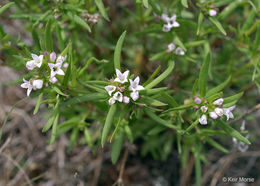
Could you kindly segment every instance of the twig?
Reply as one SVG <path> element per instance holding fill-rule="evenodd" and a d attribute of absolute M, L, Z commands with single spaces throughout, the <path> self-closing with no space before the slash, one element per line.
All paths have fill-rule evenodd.
<path fill-rule="evenodd" d="M 119 176 L 117 180 L 113 185 L 113 186 L 117 185 L 120 186 L 124 186 L 123 179 L 123 175 L 125 167 L 126 161 L 127 161 L 128 153 L 128 148 L 126 148 L 124 152 L 123 158 L 121 164 L 119 175 Z"/>
<path fill-rule="evenodd" d="M 6 147 L 10 142 L 11 141 L 11 137 L 9 137 L 5 142 L 0 149 L 0 155 L 1 153 Z"/>
<path fill-rule="evenodd" d="M 3 153 L 1 154 L 0 155 L 2 155 L 3 156 L 16 166 L 19 170 L 23 173 L 27 183 L 29 186 L 33 186 L 28 176 L 24 170 L 19 164 L 20 163 L 18 163 L 8 155 L 4 153 Z"/>
<path fill-rule="evenodd" d="M 260 110 L 260 104 L 258 104 L 252 108 L 239 117 L 229 122 L 229 124 L 235 123 L 236 122 L 244 118 L 248 115 L 258 110 Z"/>

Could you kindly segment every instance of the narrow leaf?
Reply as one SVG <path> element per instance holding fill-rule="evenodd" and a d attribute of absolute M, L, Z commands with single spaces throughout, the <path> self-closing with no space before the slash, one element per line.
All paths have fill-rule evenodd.
<path fill-rule="evenodd" d="M 187 8 L 188 8 L 188 4 L 187 0 L 181 0 L 182 5 Z"/>
<path fill-rule="evenodd" d="M 71 21 L 75 22 L 76 23 L 84 28 L 90 32 L 91 32 L 91 30 L 89 26 L 83 19 L 76 15 L 71 13 L 72 12 L 68 12 L 68 14 L 67 14 Z"/>
<path fill-rule="evenodd" d="M 231 76 L 229 76 L 227 80 L 226 80 L 222 83 L 216 87 L 212 89 L 211 89 L 207 92 L 206 97 L 209 97 L 223 90 L 224 88 L 229 82 L 231 78 Z"/>
<path fill-rule="evenodd" d="M 120 70 L 121 70 L 120 65 L 120 59 L 122 46 L 126 33 L 126 31 L 124 31 L 117 42 L 114 53 L 114 68 Z"/>
<path fill-rule="evenodd" d="M 200 71 L 198 83 L 199 90 L 201 97 L 204 97 L 206 93 L 206 87 L 208 75 L 209 66 L 210 62 L 210 53 L 208 53 L 205 58 Z"/>
<path fill-rule="evenodd" d="M 6 10 L 15 4 L 14 2 L 11 2 L 4 5 L 4 6 L 0 8 L 0 15 Z"/>
<path fill-rule="evenodd" d="M 49 19 L 46 26 L 45 31 L 45 47 L 47 51 L 51 52 L 53 49 L 52 34 L 51 28 L 52 24 L 52 19 Z"/>
<path fill-rule="evenodd" d="M 124 140 L 124 136 L 125 136 L 124 132 L 120 131 L 114 141 L 112 145 L 111 158 L 113 164 L 115 164 L 117 161 L 119 157 L 120 153 L 121 152 Z"/>
<path fill-rule="evenodd" d="M 105 9 L 104 5 L 102 0 L 95 0 L 95 2 L 99 10 L 99 11 L 104 18 L 108 21 L 110 21 Z"/>
<path fill-rule="evenodd" d="M 43 93 L 41 93 L 38 97 L 35 108 L 33 113 L 34 115 L 37 114 L 38 111 L 41 104 L 42 99 L 43 95 Z"/>
<path fill-rule="evenodd" d="M 219 21 L 215 18 L 211 17 L 209 17 L 209 20 L 220 30 L 222 34 L 227 35 L 226 32 Z"/>
<path fill-rule="evenodd" d="M 114 105 L 110 106 L 110 108 L 106 118 L 105 124 L 103 128 L 101 140 L 101 144 L 103 148 L 104 147 L 104 143 L 105 144 L 109 133 L 111 128 L 114 116 L 116 112 L 116 104 L 112 104 Z"/>
<path fill-rule="evenodd" d="M 221 120 L 219 120 L 218 125 L 229 135 L 230 135 L 235 138 L 242 142 L 247 144 L 249 145 L 251 144 L 249 140 L 240 134 L 237 130 L 233 129 L 230 125 L 226 123 Z"/>
<path fill-rule="evenodd" d="M 204 15 L 201 11 L 199 14 L 198 22 L 197 31 L 197 35 L 201 34 L 200 33 L 202 23 L 204 16 Z"/>

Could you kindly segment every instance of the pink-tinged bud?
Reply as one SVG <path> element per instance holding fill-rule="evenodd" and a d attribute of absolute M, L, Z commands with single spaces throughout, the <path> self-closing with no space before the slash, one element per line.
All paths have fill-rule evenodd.
<path fill-rule="evenodd" d="M 44 56 L 46 56 L 50 53 L 47 51 L 46 51 L 44 52 Z"/>
<path fill-rule="evenodd" d="M 212 119 L 217 119 L 218 117 L 218 115 L 214 112 L 210 112 L 209 114 Z"/>
<path fill-rule="evenodd" d="M 39 72 L 39 70 L 37 69 L 34 70 L 37 72 Z"/>
<path fill-rule="evenodd" d="M 115 81 L 112 79 L 110 79 L 110 82 L 113 83 Z"/>
<path fill-rule="evenodd" d="M 130 98 L 126 96 L 123 97 L 123 101 L 126 105 L 127 104 L 130 102 Z"/>
<path fill-rule="evenodd" d="M 50 55 L 50 59 L 53 63 L 56 59 L 56 53 L 54 52 L 53 51 Z"/>
<path fill-rule="evenodd" d="M 133 105 L 133 109 L 136 109 L 137 108 L 136 105 Z"/>
<path fill-rule="evenodd" d="M 45 86 L 47 89 L 49 85 L 48 84 L 47 82 L 45 85 Z"/>
<path fill-rule="evenodd" d="M 142 109 L 145 107 L 142 105 L 138 106 Z"/>
<path fill-rule="evenodd" d="M 55 14 L 57 11 L 58 13 L 58 9 L 54 9 Z"/>
<path fill-rule="evenodd" d="M 196 104 L 200 104 L 201 103 L 201 99 L 197 97 L 194 99 L 194 101 Z"/>
<path fill-rule="evenodd" d="M 53 18 L 58 19 L 60 15 L 57 14 L 53 16 L 55 17 Z"/>
<path fill-rule="evenodd" d="M 206 99 L 205 104 L 208 104 L 208 100 L 207 101 Z"/>
<path fill-rule="evenodd" d="M 171 113 L 168 115 L 171 117 L 175 116 Z"/>
<path fill-rule="evenodd" d="M 199 108 L 200 107 L 196 105 L 195 107 L 194 105 L 194 109 L 198 110 Z"/>
<path fill-rule="evenodd" d="M 209 7 L 214 8 L 215 8 L 217 7 L 213 4 Z"/>
<path fill-rule="evenodd" d="M 69 64 L 70 63 L 64 63 L 63 67 L 66 68 L 68 68 Z"/>
<path fill-rule="evenodd" d="M 217 11 L 213 9 L 212 9 L 210 10 L 209 11 L 209 15 L 215 17 L 217 15 Z"/>

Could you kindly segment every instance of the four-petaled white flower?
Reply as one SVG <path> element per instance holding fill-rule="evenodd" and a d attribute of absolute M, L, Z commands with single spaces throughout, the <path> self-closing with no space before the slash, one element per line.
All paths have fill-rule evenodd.
<path fill-rule="evenodd" d="M 57 59 L 56 62 L 57 63 L 64 64 L 62 63 L 66 60 L 67 56 L 65 56 L 65 57 L 60 55 Z"/>
<path fill-rule="evenodd" d="M 167 53 L 169 53 L 173 51 L 176 47 L 176 46 L 175 42 L 170 43 L 167 47 Z"/>
<path fill-rule="evenodd" d="M 43 55 L 36 56 L 38 55 L 35 54 L 31 54 L 31 55 L 33 59 L 34 60 L 29 61 L 26 63 L 26 67 L 28 70 L 32 70 L 36 67 L 40 68 L 42 64 L 43 59 Z"/>
<path fill-rule="evenodd" d="M 112 97 L 113 98 L 110 98 L 108 102 L 110 106 L 111 105 L 114 104 L 116 100 Z"/>
<path fill-rule="evenodd" d="M 180 25 L 176 20 L 177 17 L 176 14 L 174 14 L 170 17 L 166 14 L 162 14 L 161 19 L 167 23 L 165 25 L 164 23 L 163 30 L 164 32 L 168 32 L 172 29 L 171 28 L 175 27 L 179 27 Z"/>
<path fill-rule="evenodd" d="M 206 106 L 202 106 L 201 109 L 201 110 L 203 113 L 207 112 L 208 108 Z"/>
<path fill-rule="evenodd" d="M 214 110 L 217 115 L 221 117 L 222 116 L 224 111 L 223 110 L 222 108 L 215 108 L 215 110 Z"/>
<path fill-rule="evenodd" d="M 219 106 L 223 104 L 224 99 L 222 98 L 220 98 L 216 100 L 212 103 L 215 105 L 219 105 Z"/>
<path fill-rule="evenodd" d="M 175 54 L 178 55 L 184 55 L 185 53 L 185 52 L 181 47 L 177 47 L 175 51 Z"/>
<path fill-rule="evenodd" d="M 227 122 L 230 118 L 233 119 L 234 117 L 234 116 L 232 112 L 235 108 L 237 106 L 234 105 L 228 108 L 224 108 L 223 110 L 223 114 L 227 117 Z"/>
<path fill-rule="evenodd" d="M 105 89 L 108 93 L 110 97 L 115 90 L 116 90 L 116 86 L 110 85 L 109 85 L 105 87 Z"/>
<path fill-rule="evenodd" d="M 32 79 L 28 81 L 24 79 L 23 78 L 24 83 L 21 84 L 22 89 L 23 88 L 26 88 L 27 90 L 27 96 L 29 97 L 30 94 L 33 89 L 35 90 L 36 89 L 41 89 L 43 84 L 43 81 L 41 80 L 34 80 Z"/>
<path fill-rule="evenodd" d="M 52 63 L 48 63 L 48 65 L 51 70 L 51 78 L 53 78 L 56 74 L 61 75 L 65 75 L 64 71 L 61 69 L 62 65 L 63 64 L 58 63 L 54 64 Z"/>
<path fill-rule="evenodd" d="M 118 101 L 121 102 L 123 101 L 123 96 L 121 92 L 117 91 L 114 95 L 113 98 Z"/>
<path fill-rule="evenodd" d="M 130 93 L 130 97 L 134 100 L 132 101 L 137 101 L 135 100 L 139 99 L 139 92 L 138 91 L 134 91 Z"/>
<path fill-rule="evenodd" d="M 134 91 L 144 90 L 144 87 L 140 85 L 139 84 L 140 80 L 139 76 L 137 76 L 134 81 L 130 79 L 129 78 L 130 83 L 129 90 Z"/>
<path fill-rule="evenodd" d="M 207 124 L 207 117 L 204 113 L 199 120 L 200 124 L 205 125 Z"/>
<path fill-rule="evenodd" d="M 209 114 L 212 119 L 217 119 L 219 116 L 214 112 L 210 112 Z"/>
<path fill-rule="evenodd" d="M 122 84 L 129 81 L 128 80 L 127 78 L 129 73 L 129 70 L 128 70 L 123 73 L 121 73 L 121 71 L 117 69 L 116 68 L 116 72 L 117 78 L 113 81 L 117 82 L 122 83 Z"/>

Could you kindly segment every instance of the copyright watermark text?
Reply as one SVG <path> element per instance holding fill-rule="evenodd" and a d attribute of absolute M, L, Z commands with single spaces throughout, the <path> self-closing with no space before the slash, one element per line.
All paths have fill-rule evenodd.
<path fill-rule="evenodd" d="M 227 182 L 232 183 L 252 183 L 254 182 L 254 178 L 250 177 L 223 177 L 222 180 L 224 182 L 226 182 L 229 183 Z"/>

